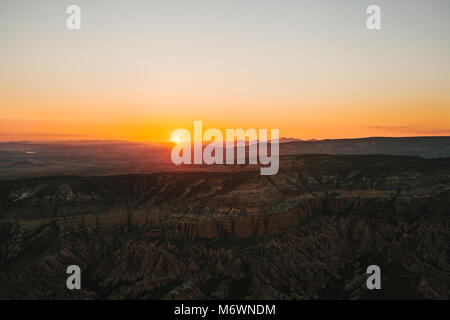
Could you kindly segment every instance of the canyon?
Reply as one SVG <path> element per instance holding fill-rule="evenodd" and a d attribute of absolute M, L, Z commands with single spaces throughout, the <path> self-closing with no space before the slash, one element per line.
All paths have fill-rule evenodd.
<path fill-rule="evenodd" d="M 448 299 L 450 291 L 450 158 L 428 159 L 411 156 L 365 155 L 292 155 L 280 157 L 280 172 L 273 176 L 260 176 L 258 166 L 243 165 L 224 170 L 196 170 L 102 176 L 52 176 L 0 181 L 0 298 L 109 299 L 385 299 L 412 298 Z M 382 271 L 382 290 L 368 291 L 365 285 L 367 265 L 378 264 Z M 73 264 L 79 265 L 82 271 L 82 289 L 70 291 L 65 287 L 66 267 Z"/>

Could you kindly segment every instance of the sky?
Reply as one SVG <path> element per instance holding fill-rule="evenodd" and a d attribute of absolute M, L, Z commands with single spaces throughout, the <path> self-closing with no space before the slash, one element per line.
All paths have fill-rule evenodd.
<path fill-rule="evenodd" d="M 349 138 L 376 136 L 411 136 L 450 135 L 450 0 L 344 0 L 269 1 L 233 0 L 222 1 L 178 0 L 153 1 L 77 0 L 1 0 L 0 5 L 0 140 L 118 139 L 136 141 L 168 141 L 172 131 L 178 128 L 193 129 L 193 120 L 202 120 L 204 129 L 211 128 L 275 128 L 280 130 L 280 136 L 304 139 Z M 381 30 L 371 31 L 366 28 L 366 8 L 373 3 L 381 8 Z M 81 30 L 67 30 L 66 25 L 66 8 L 73 3 L 81 8 Z"/>

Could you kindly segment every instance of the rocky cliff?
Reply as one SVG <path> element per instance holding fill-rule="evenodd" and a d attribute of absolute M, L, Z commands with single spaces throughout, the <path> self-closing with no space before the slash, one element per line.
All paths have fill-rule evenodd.
<path fill-rule="evenodd" d="M 273 177 L 259 176 L 259 169 L 239 168 L 230 172 L 181 172 L 135 175 L 95 177 L 50 177 L 0 182 L 0 298 L 84 298 L 117 299 L 277 298 L 283 299 L 354 298 L 415 298 L 448 299 L 450 292 L 450 219 L 450 159 L 429 160 L 416 157 L 303 155 L 283 157 L 281 171 Z M 372 264 L 380 265 L 383 276 L 382 291 L 370 291 L 365 288 L 366 268 Z M 68 291 L 65 285 L 66 269 L 69 264 L 78 264 L 82 270 L 82 291 Z"/>

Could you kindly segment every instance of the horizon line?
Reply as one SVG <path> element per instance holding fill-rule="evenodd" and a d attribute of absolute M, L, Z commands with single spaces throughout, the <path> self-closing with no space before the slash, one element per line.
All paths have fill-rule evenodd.
<path fill-rule="evenodd" d="M 113 139 L 102 139 L 94 138 L 92 139 L 59 139 L 55 140 L 47 139 L 42 139 L 8 140 L 0 140 L 0 144 L 9 143 L 73 143 L 94 142 L 98 142 L 135 143 L 146 144 L 150 143 L 159 144 L 175 144 L 171 141 L 143 140 L 135 140 Z M 423 138 L 450 138 L 450 135 L 423 135 L 419 136 L 371 136 L 351 138 L 340 138 L 310 139 L 305 140 L 300 138 L 284 137 L 279 138 L 279 141 L 284 140 L 292 140 L 281 143 L 298 142 L 314 142 L 327 141 L 350 140 L 375 139 L 385 138 L 390 139 L 400 139 Z M 248 141 L 247 139 L 244 141 L 248 142 L 259 141 L 259 139 Z M 204 140 L 204 142 L 210 142 L 210 140 Z M 224 143 L 227 140 L 223 140 Z M 240 140 L 234 140 L 237 141 L 242 141 Z M 267 141 L 271 141 L 270 139 Z"/>

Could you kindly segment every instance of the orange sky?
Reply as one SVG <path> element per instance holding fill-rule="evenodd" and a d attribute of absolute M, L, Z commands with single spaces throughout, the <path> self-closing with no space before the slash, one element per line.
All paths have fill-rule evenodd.
<path fill-rule="evenodd" d="M 380 1 L 383 14 L 383 29 L 375 32 L 365 29 L 365 1 L 350 0 L 341 6 L 334 1 L 324 1 L 320 6 L 314 1 L 281 4 L 265 2 L 256 8 L 252 3 L 230 1 L 219 3 L 175 1 L 172 5 L 137 1 L 131 8 L 118 1 L 78 1 L 84 16 L 82 30 L 74 32 L 65 29 L 65 6 L 51 1 L 23 4 L 8 0 L 3 2 L 0 17 L 0 38 L 3 43 L 0 57 L 0 140 L 117 139 L 139 141 L 168 141 L 173 130 L 180 128 L 192 129 L 194 120 L 202 120 L 204 128 L 280 128 L 280 136 L 305 139 L 346 138 L 377 136 L 405 136 L 450 135 L 450 9 L 448 1 L 437 1 L 430 5 L 422 1 Z"/>

